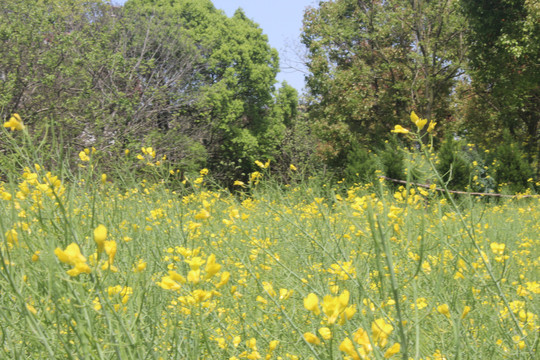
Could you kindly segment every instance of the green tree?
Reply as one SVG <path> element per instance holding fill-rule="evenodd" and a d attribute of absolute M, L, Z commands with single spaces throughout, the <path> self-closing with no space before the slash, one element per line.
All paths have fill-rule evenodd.
<path fill-rule="evenodd" d="M 232 169 L 238 167 L 237 160 L 242 160 L 241 169 L 248 170 L 255 159 L 263 156 L 270 157 L 275 153 L 283 135 L 283 118 L 271 117 L 274 104 L 275 79 L 278 69 L 278 52 L 269 46 L 267 37 L 263 34 L 261 29 L 239 9 L 230 19 L 221 10 L 217 10 L 209 0 L 132 0 L 125 3 L 126 10 L 135 9 L 164 18 L 170 19 L 171 25 L 181 27 L 185 35 L 189 37 L 199 51 L 197 84 L 203 98 L 194 105 L 201 116 L 200 125 L 210 127 L 209 137 L 205 141 L 213 163 L 223 169 L 228 166 Z"/>
<path fill-rule="evenodd" d="M 5 50 L 0 60 L 0 109 L 4 118 L 14 112 L 20 112 L 36 140 L 42 137 L 45 128 L 50 127 L 63 137 L 64 150 L 76 153 L 84 146 L 93 146 L 113 155 L 127 146 L 139 147 L 143 144 L 167 144 L 167 156 L 180 162 L 195 152 L 202 154 L 199 146 L 205 130 L 185 118 L 193 116 L 179 113 L 198 99 L 195 77 L 197 52 L 192 42 L 183 34 L 181 29 L 162 18 L 146 16 L 137 11 L 124 11 L 100 0 L 87 1 L 79 0 L 21 1 L 5 0 L 0 8 L 0 42 Z M 169 129 L 174 129 L 178 136 L 164 135 Z M 113 160 L 117 156 L 107 156 Z"/>
<path fill-rule="evenodd" d="M 522 0 L 466 1 L 462 0 L 461 4 L 468 21 L 470 29 L 468 40 L 470 48 L 470 61 L 472 85 L 477 101 L 468 108 L 466 121 L 471 123 L 492 121 L 499 130 L 497 135 L 502 141 L 503 135 L 500 129 L 508 129 L 513 139 L 524 144 L 530 164 L 536 162 L 537 175 L 540 175 L 540 166 L 538 159 L 540 152 L 540 62 L 540 4 L 533 0 Z"/>
<path fill-rule="evenodd" d="M 451 117 L 450 96 L 456 80 L 461 75 L 464 50 L 461 38 L 464 30 L 463 21 L 453 1 L 406 1 L 402 0 L 380 1 L 339 0 L 335 1 L 321 1 L 318 8 L 310 8 L 305 12 L 302 42 L 307 46 L 309 75 L 307 85 L 313 98 L 309 113 L 322 132 L 338 132 L 333 136 L 324 137 L 332 139 L 325 146 L 336 159 L 345 159 L 344 154 L 356 140 L 366 145 L 380 144 L 387 136 L 394 125 L 403 121 L 413 108 L 424 117 L 434 117 L 440 120 Z"/>

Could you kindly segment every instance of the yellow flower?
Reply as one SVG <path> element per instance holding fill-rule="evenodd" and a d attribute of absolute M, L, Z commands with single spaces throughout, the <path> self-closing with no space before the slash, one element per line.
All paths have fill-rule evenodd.
<path fill-rule="evenodd" d="M 258 184 L 261 178 L 262 178 L 262 174 L 260 172 L 256 171 L 250 174 L 250 181 L 254 183 L 254 184 Z"/>
<path fill-rule="evenodd" d="M 235 180 L 233 184 L 233 186 L 238 186 L 245 187 L 245 183 L 244 182 L 239 180 Z"/>
<path fill-rule="evenodd" d="M 133 271 L 137 273 L 145 270 L 148 264 L 141 259 L 139 259 L 138 263 L 134 265 Z"/>
<path fill-rule="evenodd" d="M 230 278 L 230 273 L 226 271 L 221 274 L 220 280 L 218 284 L 216 284 L 216 288 L 220 288 L 228 283 L 228 282 Z"/>
<path fill-rule="evenodd" d="M 448 317 L 450 316 L 449 311 L 449 306 L 446 304 L 442 304 L 437 307 L 437 311 L 441 314 L 446 315 L 444 316 Z"/>
<path fill-rule="evenodd" d="M 350 294 L 348 290 L 344 290 L 342 294 L 337 297 L 335 297 L 328 295 L 323 298 L 322 309 L 327 318 L 327 324 L 334 324 L 339 316 L 346 310 L 349 300 Z M 354 315 L 355 311 L 353 307 L 353 310 L 350 316 Z M 342 321 L 343 323 L 346 317 L 342 317 Z"/>
<path fill-rule="evenodd" d="M 357 343 L 363 347 L 361 349 L 364 354 L 369 354 L 372 350 L 373 352 L 373 348 L 370 341 L 368 333 L 364 329 L 360 328 L 355 332 L 353 334 L 353 340 Z"/>
<path fill-rule="evenodd" d="M 386 345 L 388 337 L 394 329 L 392 325 L 387 323 L 384 318 L 380 318 L 375 320 L 372 324 L 373 340 L 379 344 L 382 348 Z"/>
<path fill-rule="evenodd" d="M 410 131 L 404 128 L 400 125 L 395 125 L 395 127 L 391 132 L 404 134 L 408 134 L 409 132 Z"/>
<path fill-rule="evenodd" d="M 429 125 L 428 126 L 427 130 L 428 134 L 429 132 L 433 131 L 433 130 L 437 123 L 433 121 L 430 121 Z"/>
<path fill-rule="evenodd" d="M 384 357 L 388 359 L 389 358 L 396 354 L 400 351 L 400 343 L 395 343 L 389 348 L 388 348 L 384 354 Z"/>
<path fill-rule="evenodd" d="M 211 215 L 209 211 L 205 209 L 201 209 L 201 211 L 199 213 L 195 214 L 194 218 L 197 220 L 203 220 L 208 219 Z"/>
<path fill-rule="evenodd" d="M 312 312 L 316 315 L 320 315 L 320 310 L 318 304 L 318 298 L 316 294 L 312 293 L 310 293 L 304 300 L 304 307 L 308 310 Z"/>
<path fill-rule="evenodd" d="M 320 327 L 318 331 L 321 336 L 324 340 L 328 340 L 332 338 L 332 334 L 330 329 L 327 327 Z"/>
<path fill-rule="evenodd" d="M 105 244 L 105 241 L 107 237 L 107 228 L 103 225 L 100 224 L 95 230 L 94 228 L 94 239 L 97 244 L 98 248 L 98 252 L 102 252 Z"/>
<path fill-rule="evenodd" d="M 205 279 L 209 279 L 210 278 L 216 274 L 221 270 L 221 265 L 216 263 L 215 255 L 213 254 L 212 254 L 208 257 L 205 269 L 206 274 L 205 275 Z"/>
<path fill-rule="evenodd" d="M 81 151 L 79 154 L 79 157 L 81 161 L 86 162 L 90 161 L 90 159 L 85 151 Z"/>
<path fill-rule="evenodd" d="M 18 234 L 16 230 L 15 229 L 11 229 L 6 232 L 5 235 L 7 243 L 11 245 L 16 245 L 18 242 Z"/>
<path fill-rule="evenodd" d="M 270 340 L 269 347 L 268 351 L 271 352 L 275 350 L 279 344 L 279 340 L 272 340 L 271 342 Z"/>
<path fill-rule="evenodd" d="M 111 264 L 113 264 L 117 249 L 117 245 L 115 241 L 113 240 L 111 241 L 105 241 L 104 244 L 104 249 L 106 253 L 108 256 L 107 268 L 110 268 L 113 272 L 114 270 Z"/>
<path fill-rule="evenodd" d="M 33 262 L 35 262 L 39 260 L 40 251 L 38 250 L 39 251 L 35 251 L 31 258 Z"/>
<path fill-rule="evenodd" d="M 305 332 L 307 333 L 304 333 L 304 337 L 307 342 L 313 344 L 317 345 L 320 344 L 320 339 L 314 334 L 309 332 Z"/>
<path fill-rule="evenodd" d="M 412 122 L 417 126 L 418 130 L 422 130 L 426 124 L 428 120 L 419 118 L 414 111 L 412 111 L 410 117 Z"/>
<path fill-rule="evenodd" d="M 21 117 L 16 113 L 14 113 L 9 120 L 2 125 L 6 128 L 10 128 L 12 132 L 16 130 L 20 131 L 24 129 L 25 128 L 22 121 Z"/>
<path fill-rule="evenodd" d="M 181 288 L 180 284 L 175 281 L 169 276 L 165 276 L 164 278 L 163 276 L 161 282 L 158 282 L 157 284 L 164 289 L 169 290 L 178 290 Z"/>
<path fill-rule="evenodd" d="M 462 319 L 465 318 L 470 311 L 471 310 L 470 306 L 465 306 L 462 313 L 461 317 Z"/>
<path fill-rule="evenodd" d="M 499 255 L 499 256 L 503 255 L 505 248 L 505 244 L 503 243 L 498 243 L 494 242 L 490 244 L 490 246 L 492 251 L 495 255 Z"/>
<path fill-rule="evenodd" d="M 351 340 L 347 337 L 342 342 L 339 347 L 339 350 L 345 353 L 349 356 L 354 360 L 359 360 L 361 359 L 353 344 Z"/>
<path fill-rule="evenodd" d="M 290 165 L 290 170 L 293 171 L 297 171 L 297 167 L 295 165 L 291 164 Z"/>
<path fill-rule="evenodd" d="M 86 263 L 86 258 L 81 254 L 79 246 L 75 243 L 71 243 L 73 244 L 68 245 L 64 251 L 60 248 L 56 248 L 54 252 L 55 254 L 61 262 L 74 266 L 74 268 L 66 272 L 71 276 L 76 276 L 82 273 L 89 273 L 92 271 Z"/>

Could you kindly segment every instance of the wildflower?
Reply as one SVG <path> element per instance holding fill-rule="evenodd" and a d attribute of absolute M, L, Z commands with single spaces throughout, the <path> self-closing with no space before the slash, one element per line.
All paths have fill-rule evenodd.
<path fill-rule="evenodd" d="M 11 245 L 16 245 L 18 242 L 18 234 L 16 230 L 15 229 L 11 229 L 6 232 L 5 235 L 7 243 Z"/>
<path fill-rule="evenodd" d="M 79 154 L 79 157 L 81 161 L 85 162 L 89 162 L 90 160 L 90 158 L 89 158 L 87 153 L 85 151 L 81 151 Z"/>
<path fill-rule="evenodd" d="M 373 351 L 373 348 L 370 341 L 368 333 L 364 330 L 364 329 L 360 328 L 355 332 L 353 334 L 353 340 L 358 344 L 361 346 L 361 353 L 365 355 L 366 355 Z"/>
<path fill-rule="evenodd" d="M 291 164 L 290 163 L 290 167 L 289 167 L 291 171 L 297 171 L 297 167 L 295 165 Z"/>
<path fill-rule="evenodd" d="M 256 171 L 250 174 L 250 182 L 255 183 L 253 184 L 258 184 L 261 178 L 262 178 L 262 174 L 260 172 Z"/>
<path fill-rule="evenodd" d="M 408 134 L 409 132 L 409 130 L 404 128 L 400 125 L 395 125 L 395 127 L 391 132 L 404 134 Z"/>
<path fill-rule="evenodd" d="M 351 340 L 347 337 L 342 342 L 339 347 L 339 350 L 345 353 L 349 356 L 354 360 L 359 360 L 361 359 L 353 344 Z"/>
<path fill-rule="evenodd" d="M 305 334 L 304 332 L 304 339 L 309 343 L 317 345 L 320 344 L 320 339 L 314 334 L 310 332 L 306 332 Z"/>
<path fill-rule="evenodd" d="M 117 268 L 113 266 L 113 264 L 117 249 L 117 245 L 115 241 L 113 240 L 111 241 L 105 241 L 104 244 L 104 250 L 108 257 L 108 262 L 103 265 L 102 269 L 105 270 L 109 269 L 110 270 L 117 273 L 118 269 Z"/>
<path fill-rule="evenodd" d="M 449 306 L 446 304 L 442 304 L 437 307 L 437 311 L 441 314 L 446 315 L 444 316 L 449 317 Z"/>
<path fill-rule="evenodd" d="M 341 315 L 348 305 L 350 293 L 346 290 L 337 297 L 335 297 L 328 295 L 323 298 L 322 309 L 327 318 L 327 324 L 334 324 L 339 316 Z"/>
<path fill-rule="evenodd" d="M 141 259 L 139 259 L 138 263 L 136 263 L 133 269 L 133 271 L 137 273 L 145 270 L 148 264 Z"/>
<path fill-rule="evenodd" d="M 98 252 L 102 252 L 105 244 L 105 241 L 107 237 L 107 228 L 103 225 L 100 224 L 95 230 L 94 228 L 94 239 L 97 244 L 98 248 Z"/>
<path fill-rule="evenodd" d="M 471 310 L 470 306 L 465 306 L 462 313 L 461 317 L 462 319 L 465 318 L 470 311 Z"/>
<path fill-rule="evenodd" d="M 379 346 L 383 347 L 386 345 L 388 337 L 394 329 L 392 325 L 387 323 L 384 318 L 380 318 L 375 320 L 372 324 L 373 340 L 379 344 Z"/>
<path fill-rule="evenodd" d="M 221 276 L 220 280 L 218 284 L 216 284 L 216 288 L 220 288 L 226 284 L 227 284 L 230 278 L 230 273 L 226 271 L 222 273 Z"/>
<path fill-rule="evenodd" d="M 156 283 L 162 288 L 168 290 L 179 290 L 181 287 L 179 283 L 174 280 L 171 276 L 164 276 L 163 278 L 162 276 L 161 282 Z"/>
<path fill-rule="evenodd" d="M 308 310 L 312 312 L 316 315 L 320 315 L 320 310 L 318 304 L 318 298 L 316 294 L 312 293 L 310 293 L 304 300 L 304 307 Z"/>
<path fill-rule="evenodd" d="M 14 113 L 9 120 L 2 125 L 6 128 L 10 128 L 12 132 L 13 131 L 18 130 L 16 131 L 21 131 L 25 128 L 22 121 L 21 117 L 16 113 Z"/>
<path fill-rule="evenodd" d="M 197 220 L 203 220 L 208 219 L 211 215 L 209 211 L 205 209 L 201 209 L 201 211 L 199 213 L 195 214 L 194 218 Z"/>
<path fill-rule="evenodd" d="M 26 307 L 28 311 L 35 315 L 37 314 L 37 310 L 36 309 L 33 305 L 30 304 L 26 304 Z"/>
<path fill-rule="evenodd" d="M 82 273 L 89 273 L 92 271 L 86 263 L 86 258 L 81 254 L 80 249 L 78 245 L 73 243 L 68 245 L 64 251 L 60 248 L 56 248 L 54 252 L 55 254 L 61 262 L 74 266 L 74 268 L 67 271 L 68 275 L 72 276 L 76 276 Z"/>
<path fill-rule="evenodd" d="M 384 357 L 388 359 L 399 352 L 401 347 L 400 344 L 401 343 L 395 343 L 389 348 L 388 348 L 384 354 Z"/>
<path fill-rule="evenodd" d="M 235 180 L 233 184 L 233 186 L 236 186 L 245 187 L 245 183 L 244 182 L 239 180 Z"/>
<path fill-rule="evenodd" d="M 505 244 L 503 243 L 498 243 L 494 242 L 490 244 L 491 249 L 494 254 L 499 256 L 503 255 L 505 248 Z"/>
<path fill-rule="evenodd" d="M 264 169 L 268 168 L 270 164 L 270 160 L 267 161 L 267 162 L 263 164 L 261 161 L 257 160 L 256 159 L 255 164 L 258 166 L 263 169 Z"/>
<path fill-rule="evenodd" d="M 271 352 L 275 350 L 279 344 L 279 340 L 272 340 L 271 342 L 270 340 L 269 347 L 268 351 Z"/>
<path fill-rule="evenodd" d="M 433 130 L 437 123 L 433 121 L 430 121 L 430 122 L 426 131 L 429 133 L 429 132 L 433 131 Z"/>
<path fill-rule="evenodd" d="M 417 126 L 418 130 L 422 130 L 426 124 L 428 120 L 419 118 L 415 112 L 413 111 L 412 110 L 410 117 L 412 122 Z"/>
<path fill-rule="evenodd" d="M 35 251 L 31 258 L 31 259 L 33 262 L 37 262 L 39 260 L 39 256 L 41 252 L 38 250 L 39 251 Z"/>
<path fill-rule="evenodd" d="M 216 255 L 212 254 L 208 257 L 205 269 L 206 274 L 205 275 L 205 279 L 209 279 L 210 278 L 216 274 L 221 270 L 221 265 L 216 263 L 215 260 L 215 256 Z"/>
<path fill-rule="evenodd" d="M 320 327 L 318 331 L 321 336 L 324 340 L 328 340 L 332 338 L 332 334 L 331 330 L 327 327 Z"/>

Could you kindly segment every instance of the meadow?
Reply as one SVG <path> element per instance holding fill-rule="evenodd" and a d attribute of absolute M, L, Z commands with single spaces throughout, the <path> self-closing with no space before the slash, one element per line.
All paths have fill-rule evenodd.
<path fill-rule="evenodd" d="M 249 182 L 237 181 L 235 193 L 214 185 L 206 168 L 173 187 L 168 182 L 150 181 L 111 182 L 105 174 L 96 173 L 92 148 L 79 153 L 77 172 L 69 173 L 39 164 L 28 149 L 20 148 L 22 168 L 8 169 L 0 186 L 0 340 L 0 359 L 437 359 L 535 359 L 539 340 L 538 248 L 540 243 L 540 201 L 539 197 L 498 199 L 466 196 L 449 197 L 439 190 L 410 186 L 393 187 L 383 181 L 370 184 L 327 184 L 317 178 L 306 178 L 292 165 L 288 184 L 270 178 L 271 162 L 259 162 L 260 170 L 251 174 Z M 160 156 L 147 146 L 137 154 L 125 154 L 155 169 Z M 23 132 L 2 131 L 2 137 L 24 136 Z"/>

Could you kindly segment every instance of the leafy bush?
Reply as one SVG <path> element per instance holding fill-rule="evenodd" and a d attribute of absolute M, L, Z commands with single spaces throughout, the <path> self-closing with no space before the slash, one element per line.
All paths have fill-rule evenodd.
<path fill-rule="evenodd" d="M 387 144 L 386 142 L 384 149 L 377 154 L 379 158 L 384 172 L 386 176 L 390 178 L 395 179 L 405 180 L 406 177 L 404 169 L 404 154 L 397 141 L 393 137 Z"/>
<path fill-rule="evenodd" d="M 444 181 L 448 183 L 448 186 L 454 190 L 465 190 L 469 184 L 472 177 L 472 169 L 471 164 L 468 160 L 466 155 L 460 148 L 460 141 L 454 139 L 452 135 L 448 135 L 443 142 L 439 150 L 438 155 L 437 169 L 440 173 Z"/>
<path fill-rule="evenodd" d="M 348 154 L 344 173 L 346 180 L 356 182 L 360 181 L 363 182 L 370 182 L 375 180 L 375 174 L 378 169 L 378 166 L 375 154 L 364 148 L 357 145 Z"/>
<path fill-rule="evenodd" d="M 495 177 L 499 188 L 504 188 L 513 193 L 519 192 L 525 190 L 528 186 L 528 180 L 533 177 L 534 172 L 527 160 L 525 154 L 519 145 L 514 142 L 508 132 L 505 132 L 503 136 L 503 140 L 499 146 L 495 149 L 493 162 L 495 170 Z"/>

